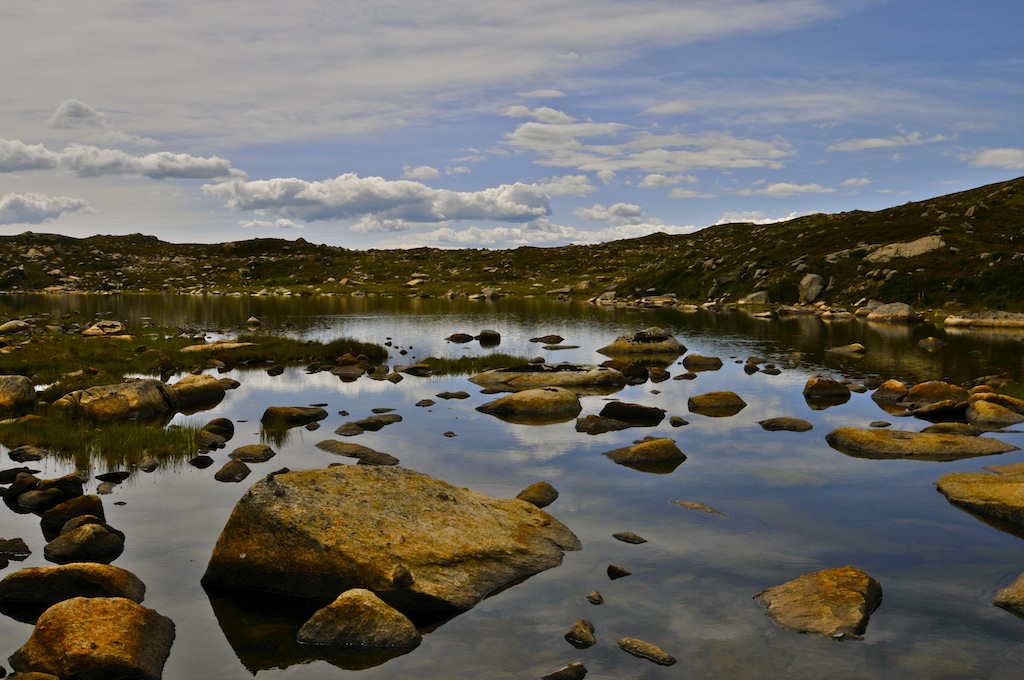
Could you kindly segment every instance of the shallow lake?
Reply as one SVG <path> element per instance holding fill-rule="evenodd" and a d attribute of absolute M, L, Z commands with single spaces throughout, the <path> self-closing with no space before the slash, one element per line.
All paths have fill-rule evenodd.
<path fill-rule="evenodd" d="M 553 361 L 599 363 L 607 358 L 594 351 L 619 335 L 658 325 L 674 334 L 693 353 L 721 357 L 725 366 L 695 378 L 629 386 L 610 396 L 583 396 L 583 415 L 597 414 L 609 398 L 663 408 L 689 424 L 636 428 L 592 436 L 576 432 L 574 421 L 542 426 L 511 424 L 474 410 L 491 399 L 464 376 L 348 381 L 294 367 L 276 378 L 254 369 L 227 372 L 242 384 L 213 409 L 173 421 L 202 424 L 218 416 L 234 420 L 237 433 L 207 470 L 194 469 L 183 456 L 147 474 L 137 470 L 104 499 L 108 523 L 127 534 L 125 553 L 113 563 L 133 572 L 147 584 L 145 604 L 176 622 L 176 639 L 163 676 L 167 680 L 206 678 L 531 678 L 580 659 L 592 678 L 1018 678 L 1024 658 L 1024 620 L 991 604 L 992 595 L 1024 571 L 1024 540 L 990 526 L 948 503 L 933 485 L 942 474 L 1022 461 L 1023 452 L 947 463 L 858 459 L 831 449 L 824 438 L 833 428 L 887 420 L 894 429 L 921 430 L 926 422 L 885 413 L 864 393 L 830 409 L 812 410 L 800 393 L 808 377 L 819 372 L 838 378 L 964 381 L 1005 371 L 1024 380 L 1024 333 L 947 332 L 933 326 L 893 327 L 857 321 L 824 322 L 813 316 L 764 321 L 743 314 L 606 308 L 541 300 L 479 302 L 420 299 L 121 296 L 5 296 L 0 303 L 24 315 L 79 313 L 137 324 L 176 325 L 221 337 L 253 315 L 263 320 L 262 332 L 321 339 L 343 336 L 391 345 L 391 364 L 496 351 Z M 509 498 L 539 479 L 552 483 L 561 495 L 547 510 L 579 535 L 584 549 L 567 553 L 561 566 L 529 578 L 426 633 L 415 651 L 388 660 L 326 655 L 290 642 L 302 618 L 266 597 L 241 601 L 209 596 L 199 584 L 214 543 L 238 497 L 257 479 L 282 467 L 301 469 L 351 462 L 315 448 L 342 423 L 369 415 L 375 407 L 394 407 L 403 421 L 348 440 L 397 456 L 405 466 L 486 494 Z M 881 581 L 885 597 L 861 640 L 840 642 L 784 631 L 767 618 L 754 594 L 807 572 L 851 564 Z M 652 474 L 617 465 L 601 454 L 649 435 L 673 437 L 688 459 L 669 474 Z M 258 422 L 267 406 L 320 404 L 331 414 L 316 431 L 296 428 L 270 440 Z M 239 484 L 216 482 L 213 475 L 234 447 L 268 442 L 278 454 Z M 2 571 L 46 564 L 38 518 L 1 509 L 0 536 L 25 538 L 34 554 Z M 749 405 L 732 417 L 712 418 L 688 412 L 688 397 L 716 390 L 735 390 Z M 668 669 L 628 655 L 615 646 L 624 635 L 652 641 L 680 660 Z M 0 657 L 6 658 L 28 638 L 32 626 L 0 616 Z M 562 637 L 581 616 L 594 623 L 598 645 L 577 651 Z M 814 424 L 810 432 L 765 432 L 757 421 L 776 416 L 797 416 Z M 445 342 L 455 332 L 476 334 L 484 328 L 501 333 L 498 347 Z M 71 464 L 55 454 L 33 465 L 44 479 L 71 472 Z M 742 360 L 755 355 L 781 368 L 780 375 L 744 372 Z M 553 333 L 577 349 L 546 350 L 530 338 Z M 824 350 L 859 341 L 868 353 L 857 359 Z M 704 502 L 728 516 L 711 515 L 672 504 L 677 500 Z M 619 531 L 633 531 L 649 541 L 635 546 L 612 538 Z M 947 342 L 941 350 L 927 352 L 916 343 L 929 335 Z M 1024 448 L 1020 431 L 989 435 Z M 612 582 L 605 573 L 611 563 L 633 572 Z M 469 391 L 468 400 L 442 400 L 437 393 Z M 584 597 L 597 589 L 605 604 L 593 606 Z M 105 461 L 94 460 L 91 475 L 109 471 Z M 674 377 L 685 371 L 677 361 L 668 367 Z M 3 450 L 0 467 L 16 467 Z"/>

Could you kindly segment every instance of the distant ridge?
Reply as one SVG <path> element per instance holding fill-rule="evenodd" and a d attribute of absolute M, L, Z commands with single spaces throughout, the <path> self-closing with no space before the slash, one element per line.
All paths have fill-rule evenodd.
<path fill-rule="evenodd" d="M 511 250 L 445 250 L 429 248 L 361 251 L 309 243 L 305 240 L 259 239 L 218 244 L 172 244 L 141 234 L 81 238 L 28 232 L 0 238 L 0 290 L 7 292 L 168 292 L 198 294 L 250 294 L 254 293 L 408 295 L 428 297 L 475 295 L 550 295 L 588 299 L 612 290 L 618 299 L 673 294 L 681 301 L 733 303 L 757 291 L 772 304 L 797 303 L 799 281 L 810 273 L 821 277 L 827 286 L 818 298 L 834 305 L 849 305 L 863 298 L 906 302 L 919 308 L 944 306 L 1024 311 L 1024 177 L 878 211 L 812 215 L 767 225 L 746 223 L 718 225 L 687 235 L 658 235 L 586 246 L 524 247 Z"/>

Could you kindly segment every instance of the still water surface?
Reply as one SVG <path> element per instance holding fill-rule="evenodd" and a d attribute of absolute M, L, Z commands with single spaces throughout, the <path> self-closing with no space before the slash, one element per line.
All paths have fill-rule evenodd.
<path fill-rule="evenodd" d="M 531 678 L 580 659 L 592 678 L 1018 678 L 1024 658 L 1024 621 L 990 604 L 993 594 L 1024 571 L 1024 541 L 987 525 L 948 503 L 933 484 L 944 473 L 1024 460 L 1021 452 L 951 463 L 859 460 L 829 448 L 823 436 L 836 427 L 889 420 L 896 429 L 920 430 L 926 422 L 886 414 L 863 393 L 832 409 L 811 410 L 800 393 L 808 376 L 963 381 L 1007 370 L 1018 381 L 1024 371 L 1024 341 L 1015 333 L 947 333 L 935 327 L 891 328 L 857 321 L 826 323 L 815 318 L 763 321 L 738 313 L 639 312 L 536 300 L 490 302 L 334 298 L 30 297 L 0 299 L 26 315 L 70 312 L 206 330 L 213 337 L 255 315 L 264 321 L 263 331 L 326 339 L 343 336 L 393 345 L 391 364 L 493 350 L 445 342 L 451 333 L 497 329 L 503 340 L 493 351 L 592 364 L 606 359 L 595 351 L 619 335 L 655 325 L 668 329 L 694 353 L 722 357 L 724 368 L 689 379 L 626 387 L 611 397 L 583 396 L 583 415 L 598 413 L 609 397 L 661 408 L 690 422 L 588 436 L 575 432 L 574 421 L 543 426 L 509 424 L 474 410 L 490 398 L 464 377 L 407 378 L 398 384 L 364 379 L 344 384 L 336 376 L 293 368 L 274 378 L 254 369 L 231 372 L 242 385 L 214 409 L 174 421 L 204 423 L 217 416 L 235 420 L 236 436 L 205 471 L 171 460 L 150 475 L 137 471 L 104 500 L 108 522 L 127 534 L 126 552 L 114 563 L 136 573 L 147 585 L 146 605 L 175 620 L 176 639 L 163 676 L 168 680 L 204 678 Z M 257 478 L 282 467 L 301 469 L 348 461 L 316 449 L 341 423 L 367 416 L 374 407 L 393 407 L 405 420 L 350 440 L 395 455 L 405 466 L 493 496 L 510 497 L 538 479 L 552 483 L 561 495 L 547 510 L 578 534 L 584 550 L 567 553 L 562 565 L 497 594 L 428 633 L 415 651 L 368 668 L 350 670 L 378 660 L 324 656 L 290 643 L 302 617 L 260 597 L 241 602 L 208 596 L 199 583 L 214 543 L 236 500 Z M 861 641 L 838 642 L 777 629 L 752 596 L 763 589 L 815 570 L 848 564 L 861 568 L 883 584 L 884 598 Z M 601 454 L 648 435 L 672 437 L 689 458 L 672 473 L 655 475 L 616 465 Z M 266 406 L 325 404 L 330 415 L 316 432 L 295 428 L 283 439 L 267 440 L 258 423 Z M 278 453 L 240 484 L 217 483 L 212 476 L 235 446 L 268 442 Z M 735 390 L 749 405 L 734 417 L 712 418 L 687 412 L 688 396 L 723 389 Z M 34 554 L 20 566 L 46 566 L 37 517 L 6 512 L 0 515 L 0 536 L 25 538 Z M 662 668 L 619 651 L 614 643 L 624 635 L 649 640 L 680 659 L 674 667 Z M 29 637 L 31 626 L 0 616 L 0 654 L 5 659 Z M 580 616 L 594 622 L 598 646 L 576 651 L 562 637 Z M 807 433 L 765 432 L 756 421 L 776 416 L 803 417 L 815 426 Z M 754 354 L 783 369 L 781 375 L 746 374 L 738 362 Z M 41 479 L 70 472 L 69 464 L 54 455 L 38 464 Z M 578 349 L 545 350 L 528 339 L 553 332 Z M 824 351 L 853 341 L 869 350 L 859 360 Z M 700 501 L 729 515 L 721 517 L 672 505 L 673 500 Z M 611 538 L 617 531 L 634 531 L 649 542 L 633 546 Z M 932 334 L 949 344 L 929 353 L 915 343 Z M 604 573 L 609 563 L 624 566 L 632 575 L 612 582 Z M 444 401 L 435 394 L 465 389 L 470 399 Z M 1024 448 L 1024 433 L 994 435 Z M 584 597 L 596 589 L 606 602 L 594 607 Z M 107 471 L 104 461 L 93 461 L 92 475 Z M 14 467 L 4 450 L 0 466 Z M 414 406 L 429 397 L 432 408 Z"/>

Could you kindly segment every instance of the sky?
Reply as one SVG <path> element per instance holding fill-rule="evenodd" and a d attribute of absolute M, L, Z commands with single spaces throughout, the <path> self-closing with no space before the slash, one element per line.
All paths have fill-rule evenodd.
<path fill-rule="evenodd" d="M 508 248 L 601 242 L 662 232 L 680 235 L 725 222 L 769 223 L 816 212 L 882 209 L 1024 175 L 1024 3 L 1019 0 L 456 0 L 142 2 L 138 0 L 9 0 L 0 11 L 0 233 L 145 234 L 176 243 L 223 242 L 269 237 L 356 248 Z"/>

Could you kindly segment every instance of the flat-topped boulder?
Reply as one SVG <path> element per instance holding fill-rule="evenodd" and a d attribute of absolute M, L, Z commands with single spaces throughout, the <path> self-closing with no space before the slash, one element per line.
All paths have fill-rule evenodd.
<path fill-rule="evenodd" d="M 971 327 L 994 328 L 1024 328 L 1024 314 L 998 311 L 971 313 L 949 316 L 944 319 L 943 324 L 948 327 Z"/>
<path fill-rule="evenodd" d="M 0 602 L 34 603 L 49 606 L 74 597 L 122 597 L 141 604 L 145 593 L 145 585 L 131 572 L 112 565 L 86 562 L 77 562 L 58 566 L 25 568 L 7 575 L 0 583 Z"/>
<path fill-rule="evenodd" d="M 866 316 L 867 321 L 890 323 L 915 323 L 920 322 L 922 318 L 910 305 L 900 302 L 894 302 L 881 305 L 877 307 Z"/>
<path fill-rule="evenodd" d="M 747 406 L 746 402 L 734 392 L 728 391 L 716 391 L 692 396 L 688 400 L 688 408 L 690 412 L 712 417 L 728 417 L 736 414 Z"/>
<path fill-rule="evenodd" d="M 82 417 L 100 420 L 144 420 L 216 405 L 224 398 L 226 391 L 224 386 L 218 379 L 208 375 L 187 376 L 173 385 L 168 385 L 156 379 L 135 379 L 123 383 L 94 387 L 69 393 L 54 401 L 51 407 L 70 417 Z"/>
<path fill-rule="evenodd" d="M 1024 526 L 1024 464 L 1016 464 L 986 467 L 987 472 L 966 472 L 952 473 L 942 476 L 937 483 L 938 490 L 945 495 L 950 502 L 974 513 Z"/>
<path fill-rule="evenodd" d="M 266 408 L 260 422 L 266 425 L 273 425 L 289 427 L 303 425 L 325 419 L 328 415 L 327 411 L 320 407 L 292 406 L 272 406 Z"/>
<path fill-rule="evenodd" d="M 864 634 L 870 616 L 882 601 L 882 586 L 863 571 L 849 566 L 806 574 L 786 583 L 766 589 L 754 597 L 767 607 L 767 613 L 780 627 L 800 633 L 814 633 L 835 639 L 858 638 Z"/>
<path fill-rule="evenodd" d="M 517 499 L 494 499 L 399 466 L 342 466 L 274 474 L 256 483 L 238 502 L 218 540 L 203 579 L 203 584 L 269 592 L 322 601 L 331 599 L 351 588 L 366 588 L 402 612 L 456 612 L 469 609 L 487 595 L 518 580 L 560 564 L 564 551 L 580 549 L 580 542 L 568 528 L 535 506 Z"/>
<path fill-rule="evenodd" d="M 582 408 L 579 398 L 575 393 L 565 388 L 555 386 L 528 389 L 505 395 L 477 407 L 477 411 L 498 416 L 530 415 L 535 416 L 564 416 L 568 419 L 574 418 L 581 412 Z"/>
<path fill-rule="evenodd" d="M 608 367 L 592 365 L 562 363 L 560 364 L 526 364 L 513 367 L 493 369 L 476 375 L 468 379 L 473 383 L 484 386 L 506 386 L 520 389 L 552 386 L 569 387 L 618 387 L 626 384 L 626 376 L 619 371 Z"/>
<path fill-rule="evenodd" d="M 670 354 L 678 356 L 686 351 L 686 347 L 674 337 L 663 329 L 656 327 L 650 327 L 632 334 L 620 336 L 611 343 L 597 350 L 598 352 L 609 356 L 639 354 Z"/>
<path fill-rule="evenodd" d="M 956 434 L 912 432 L 907 431 L 844 427 L 833 430 L 825 438 L 830 446 L 848 455 L 861 458 L 880 459 L 908 459 L 934 461 L 946 461 L 998 454 L 1018 450 L 1016 446 L 994 439 Z"/>

